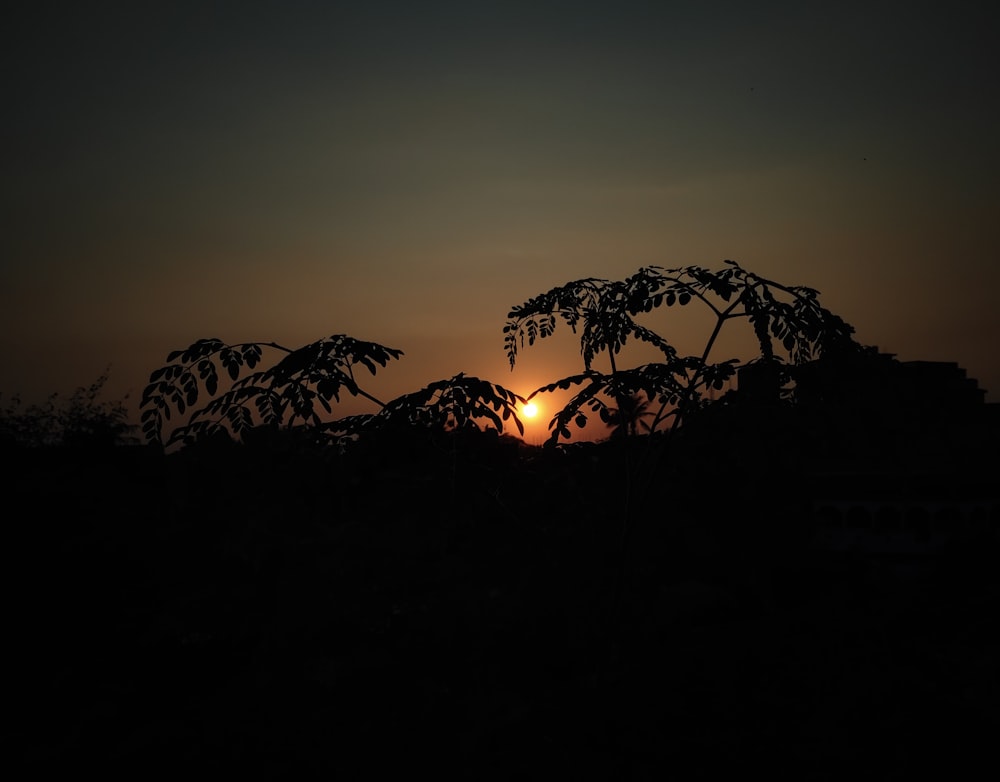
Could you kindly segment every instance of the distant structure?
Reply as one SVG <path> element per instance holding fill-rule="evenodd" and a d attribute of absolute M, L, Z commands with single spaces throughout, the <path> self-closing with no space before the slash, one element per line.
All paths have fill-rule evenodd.
<path fill-rule="evenodd" d="M 986 391 L 955 362 L 912 361 L 900 362 L 895 359 L 895 354 L 878 352 L 876 347 L 867 352 L 821 358 L 791 370 L 795 380 L 795 400 L 803 404 L 820 404 L 876 406 L 886 404 L 908 408 L 963 409 L 984 404 Z M 741 368 L 738 373 L 738 388 L 741 399 L 751 403 L 778 401 L 781 393 L 778 364 L 761 360 Z"/>
<path fill-rule="evenodd" d="M 788 368 L 794 382 L 781 389 L 778 365 L 759 361 L 740 370 L 734 410 L 743 409 L 737 420 L 754 415 L 781 429 L 778 448 L 800 450 L 796 457 L 803 460 L 809 513 L 814 523 L 816 545 L 829 550 L 854 550 L 890 560 L 894 566 L 910 567 L 923 556 L 955 542 L 1000 544 L 1000 405 L 985 402 L 985 390 L 955 362 L 901 361 L 875 348 L 867 352 L 823 358 L 798 368 Z M 795 401 L 791 408 L 779 405 L 782 395 Z"/>
<path fill-rule="evenodd" d="M 986 391 L 980 388 L 976 379 L 967 377 L 966 371 L 953 362 L 908 361 L 898 363 L 898 373 L 896 377 L 900 399 L 905 403 L 929 403 L 949 408 L 955 408 L 984 404 Z M 912 389 L 920 389 L 919 395 L 912 395 Z"/>

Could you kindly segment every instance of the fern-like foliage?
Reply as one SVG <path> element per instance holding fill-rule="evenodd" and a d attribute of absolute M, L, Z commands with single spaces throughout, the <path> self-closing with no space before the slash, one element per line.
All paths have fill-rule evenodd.
<path fill-rule="evenodd" d="M 593 370 L 565 378 L 537 389 L 529 396 L 529 400 L 537 394 L 569 389 L 575 386 L 581 387 L 565 406 L 552 417 L 548 427 L 551 433 L 549 444 L 554 444 L 561 438 L 571 438 L 570 423 L 584 429 L 589 421 L 588 413 L 597 415 L 604 424 L 611 425 L 616 421 L 617 411 L 623 404 L 622 400 L 644 399 L 651 403 L 659 403 L 660 409 L 647 428 L 651 431 L 667 420 L 680 414 L 683 400 L 695 389 L 697 404 L 704 404 L 707 396 L 700 391 L 708 388 L 719 390 L 736 372 L 736 359 L 731 359 L 714 365 L 703 365 L 698 357 L 679 357 L 668 363 L 652 363 L 611 373 L 603 373 Z"/>
<path fill-rule="evenodd" d="M 451 431 L 479 425 L 503 434 L 504 422 L 511 420 L 523 437 L 524 426 L 517 415 L 517 406 L 526 402 L 524 398 L 497 384 L 461 373 L 452 378 L 434 382 L 415 392 L 403 395 L 389 402 L 376 414 L 365 419 L 346 423 L 353 426 L 353 431 L 361 431 L 365 429 L 413 426 L 443 431 Z M 345 421 L 334 424 L 343 426 Z"/>
<path fill-rule="evenodd" d="M 623 282 L 588 278 L 554 288 L 511 309 L 504 330 L 505 350 L 513 370 L 518 350 L 554 333 L 558 318 L 565 321 L 575 333 L 580 333 L 581 352 L 586 370 L 590 370 L 596 356 L 607 350 L 614 357 L 631 337 L 650 343 L 659 349 L 669 359 L 675 357 L 675 350 L 661 336 L 637 323 L 632 316 L 638 312 L 633 306 L 638 297 L 632 278 Z"/>
<path fill-rule="evenodd" d="M 378 366 L 385 367 L 390 359 L 397 359 L 404 354 L 400 350 L 338 334 L 293 350 L 273 342 L 228 344 L 216 338 L 198 340 L 186 349 L 170 352 L 166 365 L 152 372 L 140 402 L 142 431 L 148 443 L 168 445 L 179 442 L 189 444 L 203 437 L 224 431 L 237 438 L 245 431 L 257 425 L 291 428 L 304 423 L 322 429 L 323 413 L 332 414 L 331 401 L 339 402 L 343 393 L 367 398 L 382 406 L 382 402 L 358 386 L 355 368 L 361 366 L 374 376 Z M 163 424 L 171 418 L 172 411 L 181 417 L 190 410 L 187 420 L 173 431 L 167 441 L 163 442 Z M 263 360 L 266 351 L 279 357 L 271 367 L 254 371 Z M 219 395 L 220 370 L 225 371 L 230 383 L 229 388 Z M 196 407 L 206 394 L 210 398 L 200 407 Z"/>
<path fill-rule="evenodd" d="M 816 289 L 783 285 L 743 269 L 737 262 L 728 260 L 717 271 L 694 265 L 671 269 L 655 266 L 645 267 L 620 282 L 587 277 L 555 288 L 510 309 L 504 331 L 505 352 L 513 370 L 519 350 L 553 334 L 558 320 L 564 321 L 579 335 L 585 372 L 538 389 L 535 393 L 584 386 L 550 422 L 553 438 L 570 437 L 569 422 L 584 426 L 587 420 L 586 410 L 599 413 L 606 424 L 612 415 L 607 398 L 621 401 L 636 393 L 661 404 L 651 429 L 672 418 L 675 427 L 686 414 L 706 403 L 706 391 L 720 389 L 741 365 L 736 357 L 713 363 L 708 360 L 722 328 L 730 320 L 743 319 L 750 323 L 761 353 L 751 360 L 772 362 L 780 367 L 802 365 L 829 351 L 854 350 L 861 347 L 852 339 L 853 327 L 820 305 Z M 695 301 L 710 309 L 716 319 L 701 356 L 680 357 L 665 337 L 635 319 L 662 307 L 686 306 Z M 614 358 L 630 338 L 650 343 L 662 353 L 665 361 L 621 371 Z M 592 369 L 594 358 L 607 351 L 611 372 L 605 375 Z M 780 383 L 787 382 L 792 374 L 781 369 Z"/>

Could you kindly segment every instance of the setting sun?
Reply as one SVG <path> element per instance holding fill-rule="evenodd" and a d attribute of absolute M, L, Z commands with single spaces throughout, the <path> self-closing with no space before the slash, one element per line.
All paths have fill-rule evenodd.
<path fill-rule="evenodd" d="M 535 417 L 538 413 L 538 408 L 534 403 L 530 403 L 525 404 L 522 410 L 523 415 L 527 418 L 531 418 Z"/>

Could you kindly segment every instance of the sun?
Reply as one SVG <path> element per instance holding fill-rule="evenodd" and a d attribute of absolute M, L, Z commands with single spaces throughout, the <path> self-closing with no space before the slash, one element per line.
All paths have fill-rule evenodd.
<path fill-rule="evenodd" d="M 538 413 L 538 407 L 533 403 L 529 402 L 523 406 L 522 410 L 522 414 L 527 418 L 534 418 Z"/>

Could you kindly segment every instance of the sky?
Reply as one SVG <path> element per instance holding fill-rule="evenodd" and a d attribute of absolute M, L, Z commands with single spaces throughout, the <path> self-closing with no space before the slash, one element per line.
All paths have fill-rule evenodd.
<path fill-rule="evenodd" d="M 88 384 L 110 366 L 107 394 L 135 405 L 151 371 L 164 364 L 167 353 L 206 336 L 233 342 L 273 340 L 293 348 L 339 332 L 404 350 L 405 356 L 362 385 L 384 401 L 464 371 L 524 394 L 581 368 L 578 345 L 566 331 L 523 353 L 511 372 L 501 333 L 509 308 L 557 285 L 585 277 L 621 279 L 645 265 L 719 267 L 727 257 L 772 280 L 817 288 L 823 304 L 855 326 L 857 339 L 908 360 L 956 361 L 1000 402 L 1000 310 L 994 303 L 1000 272 L 1000 106 L 996 86 L 998 13 L 984 3 L 616 2 L 209 2 L 35 4 L 11 17 L 3 34 L 2 217 L 0 268 L 0 392 L 31 398 Z M 656 325 L 666 337 L 694 345 L 708 335 L 673 331 L 667 317 Z"/>

